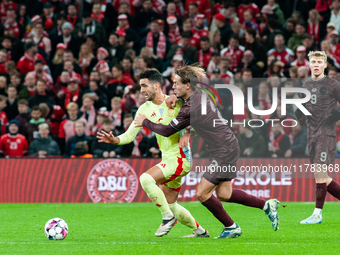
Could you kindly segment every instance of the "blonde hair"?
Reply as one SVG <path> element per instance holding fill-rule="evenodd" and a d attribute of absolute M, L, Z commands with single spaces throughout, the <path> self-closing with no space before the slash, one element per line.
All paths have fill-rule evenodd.
<path fill-rule="evenodd" d="M 111 99 L 111 103 L 116 102 L 121 103 L 121 98 L 119 97 L 114 97 Z"/>
<path fill-rule="evenodd" d="M 39 125 L 38 128 L 39 130 L 44 129 L 45 129 L 49 130 L 49 125 L 47 123 L 43 123 Z"/>
<path fill-rule="evenodd" d="M 72 102 L 68 103 L 68 104 L 66 108 L 68 110 L 74 110 L 74 109 L 78 110 L 79 108 L 77 104 L 73 102 Z"/>
<path fill-rule="evenodd" d="M 311 9 L 310 12 L 312 12 L 316 17 L 317 22 L 320 22 L 321 18 L 321 16 L 319 12 L 315 9 Z M 308 21 L 309 22 L 311 22 L 309 18 Z"/>
<path fill-rule="evenodd" d="M 206 73 L 203 68 L 198 64 L 200 63 L 194 63 L 196 64 L 189 65 L 185 65 L 181 67 L 180 67 L 176 70 L 176 74 L 181 77 L 181 82 L 184 84 L 190 83 L 191 87 L 192 88 L 197 86 L 197 84 L 200 80 L 201 79 L 206 77 Z"/>
<path fill-rule="evenodd" d="M 311 51 L 308 53 L 309 61 L 312 57 L 323 58 L 325 63 L 327 62 L 327 56 L 325 52 L 323 51 Z"/>
<path fill-rule="evenodd" d="M 75 125 L 77 123 L 82 124 L 85 128 L 86 126 L 86 124 L 84 120 L 80 119 L 79 119 L 75 121 Z"/>
<path fill-rule="evenodd" d="M 83 99 L 88 98 L 92 100 L 93 101 L 94 101 L 93 97 L 91 93 L 87 93 L 82 96 L 82 100 L 85 100 Z"/>

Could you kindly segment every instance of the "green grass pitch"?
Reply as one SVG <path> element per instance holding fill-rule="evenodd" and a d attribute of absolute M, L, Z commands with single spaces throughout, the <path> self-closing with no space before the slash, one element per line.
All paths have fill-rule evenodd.
<path fill-rule="evenodd" d="M 299 225 L 300 221 L 310 216 L 314 208 L 314 203 L 281 203 L 279 211 L 280 219 L 280 228 L 276 233 L 272 230 L 270 221 L 261 210 L 240 205 L 223 203 L 231 217 L 240 225 L 243 233 L 241 237 L 234 239 L 212 239 L 220 234 L 222 226 L 201 203 L 180 203 L 187 208 L 201 225 L 209 231 L 211 238 L 185 239 L 180 236 L 191 234 L 191 230 L 179 223 L 167 235 L 160 238 L 153 235 L 161 222 L 160 211 L 152 203 L 111 204 L 0 204 L 0 211 L 0 254 L 158 254 L 300 254 L 339 254 L 340 246 L 339 235 L 340 223 L 340 203 L 326 203 L 324 207 L 322 224 L 314 225 Z M 69 233 L 65 240 L 59 241 L 49 241 L 44 234 L 44 226 L 47 221 L 55 217 L 63 218 L 69 225 Z"/>

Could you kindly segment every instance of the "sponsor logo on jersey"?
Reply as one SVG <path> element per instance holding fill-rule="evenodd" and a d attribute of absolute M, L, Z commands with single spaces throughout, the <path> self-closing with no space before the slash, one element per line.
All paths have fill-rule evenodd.
<path fill-rule="evenodd" d="M 151 117 L 157 116 L 156 115 L 156 113 L 154 111 L 151 115 Z"/>
<path fill-rule="evenodd" d="M 138 190 L 138 178 L 133 168 L 129 164 L 122 160 L 118 159 L 108 159 L 100 162 L 95 165 L 91 170 L 88 176 L 87 181 L 87 190 L 91 200 L 95 203 L 104 202 L 102 203 L 123 202 L 132 202 L 136 195 Z"/>

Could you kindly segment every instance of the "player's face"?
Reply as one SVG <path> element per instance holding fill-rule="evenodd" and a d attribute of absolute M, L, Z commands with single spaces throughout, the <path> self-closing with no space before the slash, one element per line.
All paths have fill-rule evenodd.
<path fill-rule="evenodd" d="M 174 94 L 178 97 L 185 98 L 187 97 L 188 89 L 188 85 L 182 83 L 181 78 L 179 75 L 175 75 L 174 80 L 173 86 L 174 92 Z"/>
<path fill-rule="evenodd" d="M 317 77 L 323 74 L 324 74 L 324 70 L 327 66 L 327 63 L 325 63 L 324 59 L 319 57 L 312 57 L 310 60 L 310 67 L 312 75 L 313 76 Z"/>
<path fill-rule="evenodd" d="M 156 96 L 156 92 L 153 84 L 151 84 L 149 80 L 145 78 L 140 80 L 141 92 L 144 96 L 147 101 L 153 101 Z"/>

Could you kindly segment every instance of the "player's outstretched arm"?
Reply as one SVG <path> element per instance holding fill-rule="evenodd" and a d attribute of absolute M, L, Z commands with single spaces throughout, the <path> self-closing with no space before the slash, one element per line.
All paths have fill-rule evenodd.
<path fill-rule="evenodd" d="M 108 133 L 103 130 L 99 131 L 97 133 L 96 139 L 97 138 L 99 143 L 103 143 L 118 144 L 120 141 L 120 139 L 112 134 L 112 131 L 109 132 L 111 133 Z"/>
<path fill-rule="evenodd" d="M 178 132 L 178 130 L 174 128 L 169 124 L 170 125 L 166 125 L 158 124 L 154 123 L 147 119 L 147 117 L 143 114 L 138 114 L 135 119 L 133 125 L 136 127 L 142 127 L 144 126 L 154 132 L 162 136 L 167 137 L 168 137 L 177 132 Z"/>

